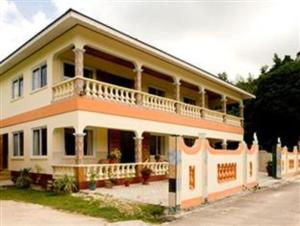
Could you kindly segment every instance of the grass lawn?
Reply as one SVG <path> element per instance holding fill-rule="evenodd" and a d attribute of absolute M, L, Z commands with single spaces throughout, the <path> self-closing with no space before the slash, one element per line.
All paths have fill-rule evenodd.
<path fill-rule="evenodd" d="M 137 220 L 137 219 L 149 222 L 156 223 L 161 222 L 160 216 L 162 216 L 165 208 L 157 205 L 143 204 L 131 204 L 137 206 L 139 211 L 132 212 L 132 211 L 125 212 L 120 210 L 115 206 L 107 205 L 100 200 L 88 199 L 81 197 L 73 196 L 68 194 L 64 195 L 58 195 L 52 192 L 38 191 L 30 189 L 20 189 L 13 187 L 8 187 L 6 188 L 0 188 L 0 200 L 10 200 L 19 201 L 37 204 L 50 207 L 56 209 L 63 210 L 75 213 L 79 213 L 85 215 L 96 217 L 100 217 L 112 222 L 116 221 L 133 220 Z"/>

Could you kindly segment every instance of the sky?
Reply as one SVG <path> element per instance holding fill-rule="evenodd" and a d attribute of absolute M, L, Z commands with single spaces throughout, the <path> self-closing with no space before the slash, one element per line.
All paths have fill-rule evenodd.
<path fill-rule="evenodd" d="M 104 23 L 195 65 L 214 74 L 225 72 L 229 75 L 230 80 L 234 81 L 241 76 L 245 78 L 250 73 L 255 76 L 259 75 L 260 68 L 264 65 L 272 66 L 272 58 L 275 52 L 282 58 L 286 55 L 290 55 L 294 58 L 296 53 L 300 51 L 300 0 L 286 0 L 276 1 L 264 0 L 250 1 L 218 0 L 204 1 L 150 0 L 146 1 L 136 0 L 127 1 L 115 0 L 47 0 L 0 0 L 0 61 L 71 7 Z"/>

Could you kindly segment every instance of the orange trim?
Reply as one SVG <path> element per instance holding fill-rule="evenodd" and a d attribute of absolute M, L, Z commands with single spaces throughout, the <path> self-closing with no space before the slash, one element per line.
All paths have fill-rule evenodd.
<path fill-rule="evenodd" d="M 192 147 L 187 146 L 185 143 L 183 138 L 181 137 L 180 136 L 179 143 L 179 149 L 183 151 L 187 154 L 197 154 L 199 151 L 204 150 L 203 146 L 205 143 L 204 139 L 199 139 L 201 138 L 196 139 Z"/>
<path fill-rule="evenodd" d="M 170 113 L 159 111 L 152 110 L 141 107 L 135 106 L 129 106 L 125 104 L 115 103 L 108 101 L 101 101 L 88 98 L 76 97 L 72 97 L 72 98 L 65 100 L 43 107 L 24 113 L 2 120 L 0 124 L 0 128 L 6 127 L 17 124 L 21 123 L 35 120 L 59 114 L 73 111 L 78 110 L 108 114 L 154 121 L 189 126 L 220 131 L 229 132 L 239 134 L 243 134 L 243 128 L 229 125 L 222 123 L 213 122 L 202 119 L 196 119 L 183 116 L 174 113 Z"/>
<path fill-rule="evenodd" d="M 202 197 L 201 196 L 199 197 L 190 199 L 182 201 L 181 204 L 181 208 L 183 208 L 184 209 L 193 207 L 201 205 L 203 202 L 204 201 Z"/>
<path fill-rule="evenodd" d="M 224 198 L 225 197 L 230 196 L 241 191 L 242 191 L 242 186 L 239 186 L 232 188 L 222 191 L 208 194 L 208 201 L 212 201 Z"/>
<path fill-rule="evenodd" d="M 258 151 L 258 145 L 256 144 L 254 144 L 252 145 L 250 150 L 247 148 L 246 147 L 247 153 L 247 154 L 251 154 L 250 155 L 257 153 L 255 152 Z"/>
<path fill-rule="evenodd" d="M 0 121 L 0 128 L 2 128 L 18 124 L 36 120 L 64 113 L 69 112 L 76 110 L 77 102 L 77 98 L 73 97 L 73 98 L 68 99 L 68 101 L 62 101 L 58 102 L 33 110 L 23 113 L 19 114 L 15 116 L 4 119 Z"/>
<path fill-rule="evenodd" d="M 208 150 L 210 154 L 217 155 L 240 155 L 242 153 L 243 145 L 244 144 L 240 143 L 238 148 L 235 150 L 217 150 L 211 147 L 208 140 L 206 140 L 206 145 Z"/>

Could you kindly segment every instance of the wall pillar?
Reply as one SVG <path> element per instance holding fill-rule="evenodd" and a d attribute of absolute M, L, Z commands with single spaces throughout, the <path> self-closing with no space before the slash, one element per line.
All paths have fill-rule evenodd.
<path fill-rule="evenodd" d="M 142 91 L 142 74 L 143 70 L 140 65 L 137 65 L 135 69 L 132 70 L 136 73 L 134 86 L 135 86 L 134 88 L 138 91 Z M 139 92 L 136 97 L 136 103 L 139 105 L 141 105 L 142 101 L 141 100 L 141 95 Z"/>
<path fill-rule="evenodd" d="M 85 133 L 74 133 L 75 139 L 75 146 L 76 160 L 76 164 L 82 164 L 83 162 L 84 146 L 84 139 Z"/>
<path fill-rule="evenodd" d="M 182 171 L 181 167 L 181 153 L 179 149 L 179 139 L 182 137 L 176 136 L 170 136 L 169 139 L 169 192 L 169 202 L 168 200 L 169 208 L 169 214 L 174 214 L 180 211 L 181 203 L 181 175 Z"/>
<path fill-rule="evenodd" d="M 81 95 L 83 92 L 84 81 L 81 79 L 79 78 L 83 78 L 84 74 L 84 54 L 85 50 L 83 48 L 79 48 L 75 47 L 73 50 L 74 54 L 75 68 L 75 75 L 77 78 L 75 81 L 75 94 L 77 95 Z"/>

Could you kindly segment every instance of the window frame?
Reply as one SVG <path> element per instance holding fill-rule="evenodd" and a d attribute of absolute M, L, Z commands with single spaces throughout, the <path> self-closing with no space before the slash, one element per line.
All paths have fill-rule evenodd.
<path fill-rule="evenodd" d="M 12 78 L 11 85 L 11 96 L 12 100 L 15 100 L 23 97 L 24 95 L 24 79 L 23 75 L 20 75 L 18 76 L 13 79 Z M 16 81 L 17 83 L 17 94 L 15 97 L 15 87 L 14 85 Z M 22 83 L 20 82 L 21 80 L 22 82 Z M 19 85 L 22 84 L 22 86 Z"/>
<path fill-rule="evenodd" d="M 40 127 L 34 128 L 32 130 L 32 149 L 31 156 L 34 157 L 47 157 L 48 155 L 48 131 L 46 126 L 42 126 L 44 127 Z M 35 154 L 35 134 L 34 136 L 35 131 L 37 131 L 39 132 L 38 139 L 39 140 L 38 147 L 38 152 L 39 153 Z M 41 132 L 45 129 L 46 131 L 46 154 L 43 154 L 43 145 L 44 147 L 43 140 L 43 132 Z"/>
<path fill-rule="evenodd" d="M 31 85 L 31 89 L 33 93 L 35 91 L 41 89 L 45 87 L 47 87 L 48 83 L 48 67 L 47 62 L 43 62 L 37 66 L 33 67 L 31 71 L 31 78 L 32 80 Z M 45 70 L 45 78 L 42 77 L 43 74 L 42 73 L 43 68 L 47 68 Z M 34 76 L 34 73 L 37 72 L 37 77 Z M 37 82 L 35 82 L 35 79 L 37 79 Z M 37 83 L 37 85 L 34 84 Z"/>
<path fill-rule="evenodd" d="M 24 131 L 22 130 L 18 131 L 16 131 L 12 133 L 12 157 L 24 157 Z M 18 149 L 16 153 L 15 150 L 15 135 L 17 135 L 17 149 Z M 21 140 L 21 136 L 20 136 L 22 133 L 22 142 L 20 142 Z"/>

